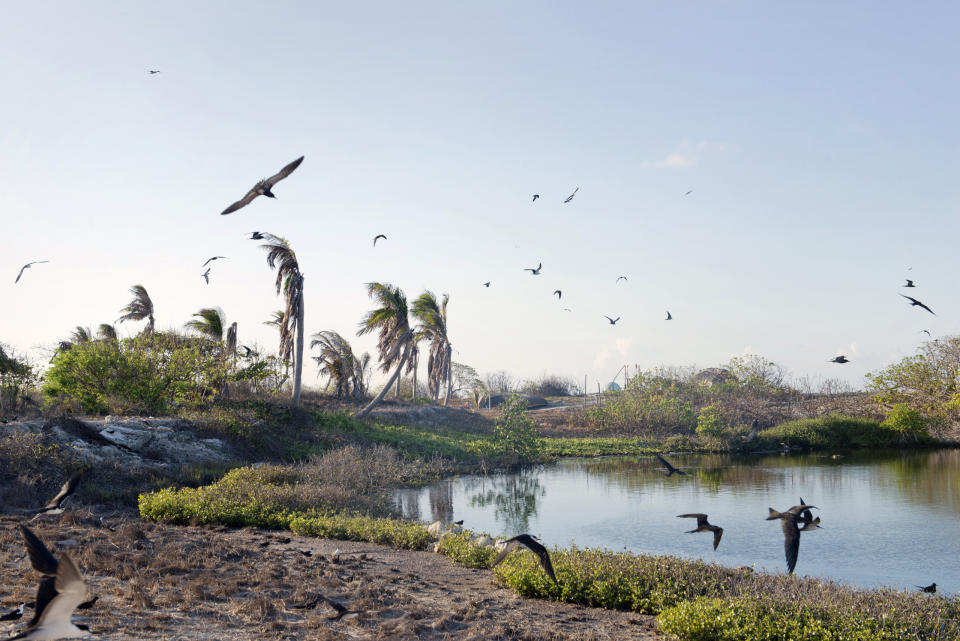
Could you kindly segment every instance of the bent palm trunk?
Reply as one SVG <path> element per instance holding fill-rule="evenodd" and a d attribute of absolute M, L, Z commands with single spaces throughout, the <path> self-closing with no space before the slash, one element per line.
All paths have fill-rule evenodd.
<path fill-rule="evenodd" d="M 302 276 L 301 276 L 298 296 L 296 326 L 295 368 L 294 379 L 292 403 L 294 407 L 299 407 L 300 403 L 302 376 L 302 371 L 304 344 L 304 314 L 303 305 Z"/>
<path fill-rule="evenodd" d="M 383 387 L 374 399 L 366 406 L 354 414 L 354 418 L 364 418 L 376 405 L 380 403 L 392 386 L 397 380 L 408 357 L 408 351 L 405 349 L 401 360 L 390 379 Z"/>

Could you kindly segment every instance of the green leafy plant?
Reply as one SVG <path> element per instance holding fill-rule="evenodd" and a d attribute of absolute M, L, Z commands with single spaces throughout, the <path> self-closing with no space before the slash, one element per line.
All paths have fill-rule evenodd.
<path fill-rule="evenodd" d="M 517 463 L 527 463 L 532 461 L 540 455 L 542 447 L 538 429 L 534 421 L 528 416 L 526 400 L 514 394 L 507 399 L 503 405 L 502 415 L 494 422 L 494 442 L 496 450 L 501 456 L 511 459 Z"/>

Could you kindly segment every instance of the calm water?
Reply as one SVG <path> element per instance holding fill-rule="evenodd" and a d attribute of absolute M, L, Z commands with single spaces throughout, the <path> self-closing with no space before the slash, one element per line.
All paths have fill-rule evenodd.
<path fill-rule="evenodd" d="M 960 594 L 960 449 L 928 452 L 853 453 L 836 460 L 825 455 L 691 456 L 668 457 L 689 475 L 666 478 L 655 458 L 639 457 L 569 459 L 518 474 L 456 477 L 419 490 L 399 490 L 394 499 L 406 515 L 429 522 L 465 519 L 465 527 L 503 537 L 525 532 L 537 534 L 550 546 L 602 547 L 702 559 L 730 566 L 746 565 L 771 571 L 786 571 L 780 523 L 765 520 L 768 506 L 783 511 L 803 499 L 819 508 L 823 529 L 802 534 L 796 573 L 835 579 L 859 586 L 907 588 L 936 581 L 941 592 Z M 677 513 L 707 512 L 711 522 L 724 528 L 723 540 L 715 553 L 710 533 L 683 534 L 696 526 L 694 519 L 677 519 Z"/>

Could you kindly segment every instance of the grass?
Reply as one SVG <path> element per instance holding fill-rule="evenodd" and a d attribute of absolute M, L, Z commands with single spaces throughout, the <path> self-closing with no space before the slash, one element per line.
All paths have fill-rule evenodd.
<path fill-rule="evenodd" d="M 542 439 L 543 449 L 543 454 L 548 457 L 593 456 L 622 455 L 649 454 L 664 450 L 651 443 L 639 444 L 637 438 L 627 437 L 550 437 Z"/>
<path fill-rule="evenodd" d="M 808 449 L 836 449 L 879 448 L 910 445 L 928 445 L 933 443 L 929 437 L 905 439 L 900 432 L 887 428 L 884 424 L 868 419 L 848 417 L 840 415 L 832 415 L 822 417 L 790 421 L 759 432 L 756 439 L 751 445 L 751 449 L 778 449 L 783 442 L 790 446 Z"/>

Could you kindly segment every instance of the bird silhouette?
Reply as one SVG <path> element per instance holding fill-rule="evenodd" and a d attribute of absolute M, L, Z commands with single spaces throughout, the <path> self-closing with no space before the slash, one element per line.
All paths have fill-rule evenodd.
<path fill-rule="evenodd" d="M 572 201 L 579 189 L 579 187 L 576 187 L 574 191 L 562 202 L 567 203 L 568 203 Z"/>
<path fill-rule="evenodd" d="M 911 306 L 918 306 L 926 310 L 932 314 L 936 315 L 931 309 L 920 301 L 907 295 L 899 294 L 910 301 Z"/>
<path fill-rule="evenodd" d="M 936 593 L 937 589 L 937 585 L 935 581 L 933 583 L 927 586 L 923 586 L 915 585 L 920 591 L 928 593 Z"/>
<path fill-rule="evenodd" d="M 561 311 L 567 312 L 571 312 L 573 311 L 569 308 L 563 308 L 563 310 Z"/>
<path fill-rule="evenodd" d="M 207 285 L 208 283 L 209 285 L 209 276 L 211 269 L 212 268 L 207 268 L 201 275 L 204 279 Z"/>
<path fill-rule="evenodd" d="M 558 296 L 558 300 L 562 298 L 562 291 L 558 289 L 559 290 L 554 290 L 553 294 L 557 295 Z"/>
<path fill-rule="evenodd" d="M 663 457 L 659 453 L 655 453 L 655 456 L 659 461 L 666 469 L 666 476 L 668 477 L 673 475 L 674 473 L 682 475 L 686 475 L 686 473 L 676 468 Z"/>
<path fill-rule="evenodd" d="M 693 190 L 689 190 L 683 195 L 686 196 L 687 196 L 693 193 Z"/>
<path fill-rule="evenodd" d="M 926 333 L 927 335 L 932 337 L 932 336 L 929 330 L 923 329 L 925 330 L 920 330 L 921 333 Z"/>
<path fill-rule="evenodd" d="M 224 210 L 220 215 L 228 215 L 244 207 L 257 197 L 263 195 L 273 199 L 275 196 L 271 190 L 276 183 L 287 177 L 300 165 L 304 158 L 304 155 L 284 166 L 277 174 L 269 178 L 263 179 L 256 183 L 247 193 L 242 199 L 234 203 Z"/>
<path fill-rule="evenodd" d="M 604 315 L 604 317 L 608 320 L 611 325 L 615 325 L 620 319 L 619 315 L 616 319 L 613 319 L 608 316 Z"/>
<path fill-rule="evenodd" d="M 915 287 L 914 282 L 913 280 L 907 279 L 905 284 L 904 287 L 907 288 L 913 288 Z"/>
<path fill-rule="evenodd" d="M 531 203 L 532 202 L 534 202 L 541 196 L 538 194 L 533 194 Z"/>
<path fill-rule="evenodd" d="M 215 260 L 228 258 L 224 256 L 215 256 L 206 260 L 200 267 L 204 267 L 211 262 Z"/>
<path fill-rule="evenodd" d="M 66 498 L 73 494 L 76 490 L 82 477 L 82 472 L 75 472 L 61 487 L 58 493 L 42 508 L 21 510 L 22 513 L 29 514 L 43 514 L 45 513 L 58 514 L 63 512 L 62 504 Z"/>
<path fill-rule="evenodd" d="M 386 240 L 388 238 L 383 234 L 379 234 L 374 237 L 373 241 L 373 245 L 375 248 L 378 239 L 382 238 Z"/>
<path fill-rule="evenodd" d="M 713 543 L 713 549 L 716 550 L 720 542 L 723 532 L 723 528 L 713 525 L 708 522 L 708 515 L 701 513 L 678 514 L 678 518 L 697 518 L 697 527 L 693 530 L 687 531 L 686 533 L 708 532 L 712 532 L 714 536 Z"/>
<path fill-rule="evenodd" d="M 667 315 L 665 319 L 666 320 L 672 320 L 673 317 L 672 316 L 668 309 L 667 311 Z"/>
<path fill-rule="evenodd" d="M 489 281 L 486 282 L 481 284 L 485 287 L 488 288 L 489 288 L 491 284 L 491 282 Z"/>
<path fill-rule="evenodd" d="M 801 529 L 798 525 L 801 513 L 812 508 L 816 509 L 816 506 L 800 504 L 782 513 L 770 508 L 767 520 L 781 520 L 781 526 L 784 536 L 785 556 L 789 573 L 792 574 L 797 563 L 800 539 L 800 532 L 815 529 L 819 526 L 819 517 L 805 524 Z"/>
<path fill-rule="evenodd" d="M 36 264 L 47 263 L 51 261 L 47 260 L 43 260 L 41 261 L 33 261 L 28 263 L 23 266 L 19 272 L 17 277 L 15 280 L 15 284 L 18 283 L 23 274 L 26 269 L 31 268 L 32 265 Z"/>
<path fill-rule="evenodd" d="M 540 274 L 542 267 L 542 263 L 539 263 L 537 268 L 536 269 L 530 268 L 524 268 L 524 271 L 530 271 L 532 276 L 533 275 L 540 275 Z"/>
<path fill-rule="evenodd" d="M 245 345 L 241 345 L 240 347 L 244 350 L 245 350 L 244 357 L 245 358 L 249 358 L 253 352 L 249 347 Z"/>
<path fill-rule="evenodd" d="M 549 555 L 547 549 L 531 535 L 527 534 L 522 534 L 505 541 L 503 549 L 492 563 L 491 568 L 495 567 L 515 549 L 520 545 L 524 546 L 535 553 L 539 559 L 541 565 L 547 574 L 556 585 L 557 582 Z"/>
<path fill-rule="evenodd" d="M 800 514 L 798 521 L 800 523 L 806 524 L 815 523 L 817 529 L 821 528 L 820 524 L 819 526 L 820 521 L 819 517 L 815 520 L 810 509 L 804 509 Z M 800 505 L 806 505 L 806 503 L 801 496 L 800 499 Z"/>
<path fill-rule="evenodd" d="M 626 276 L 621 275 L 616 279 L 616 283 L 619 283 L 620 279 L 621 280 L 627 281 L 628 280 Z"/>
<path fill-rule="evenodd" d="M 843 364 L 850 362 L 845 355 L 839 355 L 834 358 L 828 361 L 829 362 Z"/>
<path fill-rule="evenodd" d="M 159 74 L 160 72 L 160 70 L 148 70 L 148 73 L 151 75 Z"/>
<path fill-rule="evenodd" d="M 264 239 L 264 235 L 257 231 L 253 231 L 255 232 L 251 232 L 251 235 L 249 239 L 254 240 L 260 240 Z"/>

